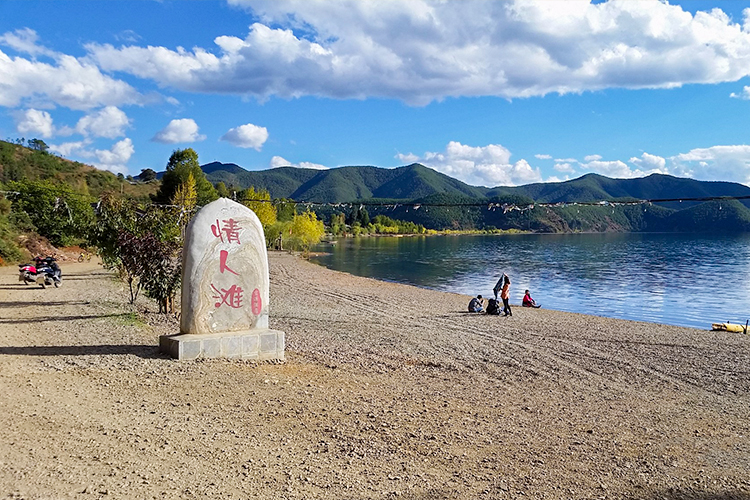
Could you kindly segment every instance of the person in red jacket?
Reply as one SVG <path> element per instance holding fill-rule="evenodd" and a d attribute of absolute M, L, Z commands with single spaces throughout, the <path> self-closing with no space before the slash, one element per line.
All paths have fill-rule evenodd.
<path fill-rule="evenodd" d="M 524 307 L 529 307 L 538 308 L 542 305 L 538 305 L 535 301 L 530 295 L 530 291 L 527 289 L 523 298 L 522 305 Z"/>

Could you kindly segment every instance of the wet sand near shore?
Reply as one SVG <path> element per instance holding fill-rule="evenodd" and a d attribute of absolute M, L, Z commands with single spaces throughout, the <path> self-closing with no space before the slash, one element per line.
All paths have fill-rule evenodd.
<path fill-rule="evenodd" d="M 129 307 L 126 287 L 95 264 L 63 264 L 63 288 L 46 290 L 17 283 L 15 267 L 0 268 L 0 492 L 6 498 L 236 498 L 407 499 L 470 498 L 750 499 L 750 336 L 515 307 L 510 318 L 465 313 L 469 297 L 367 279 L 329 270 L 285 253 L 269 254 L 271 278 L 271 327 L 287 332 L 286 362 L 260 363 L 232 360 L 174 361 L 157 353 L 158 335 L 177 332 L 177 321 L 153 313 L 155 306 L 145 298 Z"/>

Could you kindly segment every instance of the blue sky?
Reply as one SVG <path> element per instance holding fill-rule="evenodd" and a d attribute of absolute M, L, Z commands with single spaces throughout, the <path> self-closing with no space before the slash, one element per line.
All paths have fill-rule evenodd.
<path fill-rule="evenodd" d="M 591 172 L 619 178 L 639 177 L 657 172 L 706 180 L 726 180 L 750 184 L 750 11 L 744 2 L 575 1 L 426 1 L 422 0 L 258 1 L 25 1 L 6 0 L 0 4 L 0 139 L 42 138 L 56 154 L 115 172 L 136 175 L 144 168 L 163 170 L 173 149 L 193 147 L 202 161 L 234 162 L 252 171 L 288 165 L 311 168 L 365 165 L 392 167 L 418 162 L 473 185 L 495 186 L 566 180 Z"/>

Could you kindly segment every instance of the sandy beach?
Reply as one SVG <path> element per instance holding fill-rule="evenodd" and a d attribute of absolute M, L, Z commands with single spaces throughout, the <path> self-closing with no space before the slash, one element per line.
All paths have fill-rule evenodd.
<path fill-rule="evenodd" d="M 287 332 L 285 363 L 214 360 L 181 363 L 158 354 L 158 336 L 179 331 L 176 319 L 155 314 L 156 304 L 141 298 L 135 307 L 128 305 L 126 287 L 95 263 L 63 264 L 64 287 L 44 290 L 18 283 L 15 266 L 0 269 L 0 493 L 7 498 L 40 499 L 79 498 L 444 499 L 750 499 L 750 336 L 517 307 L 510 318 L 465 313 L 469 297 L 361 278 L 329 270 L 285 253 L 270 254 L 271 327 Z"/>

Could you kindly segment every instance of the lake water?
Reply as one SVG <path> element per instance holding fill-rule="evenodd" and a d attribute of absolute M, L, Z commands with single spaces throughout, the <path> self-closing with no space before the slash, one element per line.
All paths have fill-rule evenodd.
<path fill-rule="evenodd" d="M 310 259 L 327 267 L 357 275 L 444 291 L 491 297 L 494 284 L 504 271 L 511 277 L 511 304 L 520 304 L 525 289 L 530 289 L 532 297 L 545 308 L 610 317 L 710 329 L 711 323 L 729 321 L 744 324 L 750 317 L 750 235 L 620 234 L 517 234 L 513 235 L 470 235 L 391 238 L 383 237 L 338 239 L 333 245 L 321 244 L 314 250 L 325 254 Z"/>

